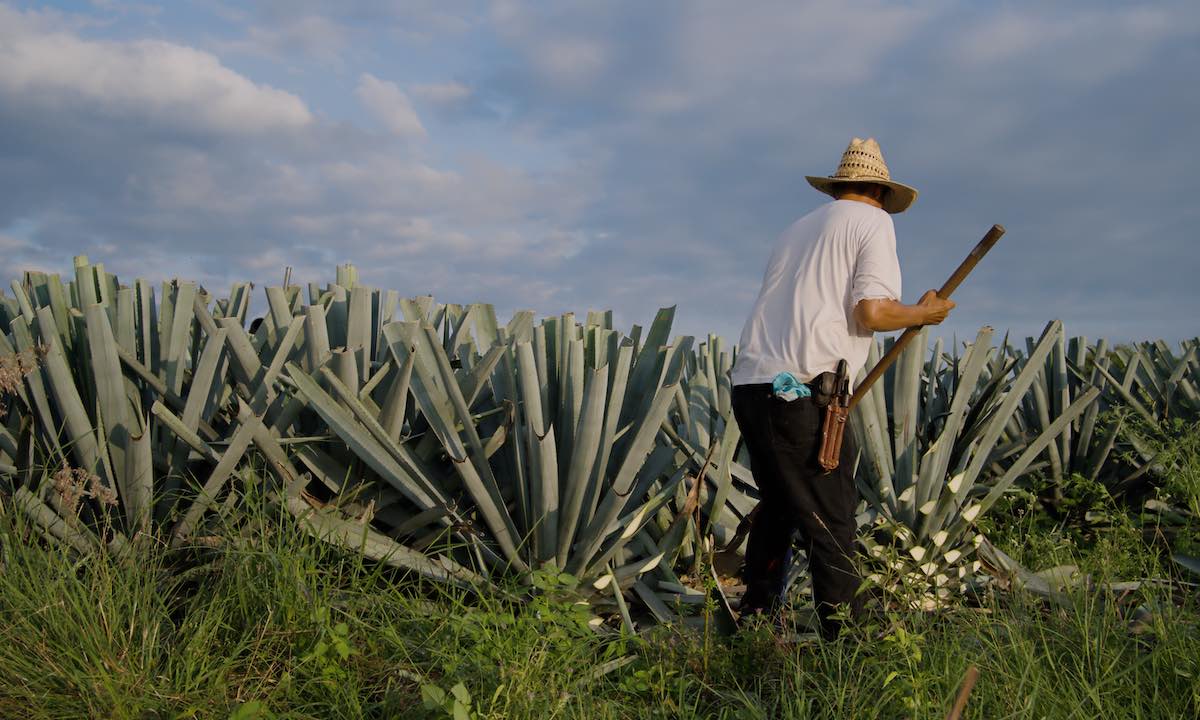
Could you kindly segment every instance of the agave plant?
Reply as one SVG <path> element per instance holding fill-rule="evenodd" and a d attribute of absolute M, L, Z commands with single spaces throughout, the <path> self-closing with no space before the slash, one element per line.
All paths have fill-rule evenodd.
<path fill-rule="evenodd" d="M 1085 338 L 1076 337 L 1065 343 L 1060 339 L 1029 392 L 1014 422 L 1030 437 L 1042 429 L 1085 388 L 1098 387 L 1103 394 L 1047 448 L 1045 464 L 1059 494 L 1072 476 L 1081 476 L 1090 481 L 1100 480 L 1116 491 L 1126 486 L 1130 478 L 1144 475 L 1158 464 L 1153 441 L 1143 435 L 1147 427 L 1155 432 L 1168 417 L 1200 418 L 1200 407 L 1194 385 L 1197 369 L 1197 341 L 1181 342 L 1181 353 L 1177 358 L 1162 340 L 1110 348 L 1104 339 L 1090 346 Z M 1028 362 L 1021 350 L 1008 350 L 1018 368 Z M 1132 466 L 1111 461 L 1118 455 L 1133 460 Z M 1131 417 L 1144 421 L 1131 424 L 1126 421 Z M 1025 345 L 1032 348 L 1033 338 L 1028 338 Z"/>
<path fill-rule="evenodd" d="M 1200 393 L 1197 389 L 1197 378 L 1200 374 L 1200 339 L 1194 338 L 1180 342 L 1180 355 L 1175 355 L 1164 341 L 1145 342 L 1117 347 L 1111 352 L 1113 373 L 1101 373 L 1111 382 L 1113 393 L 1148 421 L 1155 422 L 1173 418 L 1194 419 L 1200 416 Z M 1117 374 L 1122 376 L 1122 382 L 1115 381 Z"/>
<path fill-rule="evenodd" d="M 48 537 L 84 552 L 121 551 L 153 534 L 181 547 L 198 541 L 254 487 L 290 510 L 309 533 L 439 581 L 480 582 L 495 574 L 539 570 L 570 573 L 585 581 L 596 602 L 611 602 L 627 616 L 624 592 L 633 592 L 659 619 L 673 619 L 670 603 L 697 600 L 674 573 L 718 546 L 737 553 L 757 497 L 743 442 L 731 413 L 729 372 L 737 352 L 712 335 L 695 348 L 690 337 L 670 337 L 674 309 L 661 310 L 647 330 L 616 331 L 609 312 L 536 319 L 522 311 L 501 325 L 492 306 L 444 304 L 363 286 L 353 266 L 340 266 L 334 284 L 267 287 L 264 317 L 250 321 L 253 286 L 240 282 L 218 299 L 190 281 L 122 286 L 116 277 L 81 256 L 72 279 L 32 272 L 0 298 L 0 357 L 37 358 L 8 368 L 9 396 L 0 411 L 0 473 L 15 504 L 37 521 Z M 989 328 L 961 350 L 921 336 L 855 410 L 863 542 L 884 568 L 939 597 L 974 573 L 975 521 L 1022 476 L 1038 470 L 1064 482 L 1073 472 L 1096 477 L 1120 443 L 1120 426 L 1099 423 L 1102 411 L 1119 403 L 1150 419 L 1195 412 L 1197 342 L 1184 343 L 1178 357 L 1160 343 L 1116 348 L 1065 339 L 1059 322 L 1022 350 L 993 348 Z M 790 576 L 803 581 L 803 557 L 798 557 Z"/>
<path fill-rule="evenodd" d="M 695 489 L 699 523 L 690 514 L 679 528 L 683 539 L 680 549 L 687 561 L 695 551 L 691 540 L 701 534 L 711 532 L 719 545 L 728 545 L 735 535 L 737 528 L 754 507 L 754 487 L 739 429 L 732 416 L 730 371 L 735 358 L 719 336 L 711 336 L 687 357 L 684 374 L 664 428 L 665 434 L 677 451 L 676 462 L 689 466 L 696 477 L 705 480 Z M 674 508 L 683 507 L 687 498 L 681 487 L 673 501 Z"/>
<path fill-rule="evenodd" d="M 1077 476 L 1093 481 L 1111 466 L 1109 462 L 1123 427 L 1120 419 L 1110 422 L 1106 414 L 1115 407 L 1110 393 L 1103 393 L 1109 381 L 1110 356 L 1107 341 L 1103 340 L 1091 347 L 1086 338 L 1076 337 L 1067 341 L 1060 336 L 1033 381 L 1009 427 L 1015 437 L 1033 438 L 1046 429 L 1054 419 L 1084 391 L 1094 387 L 1103 392 L 1086 410 L 1083 415 L 1064 427 L 1055 442 L 1048 445 L 1043 458 L 1030 467 L 1030 471 L 1045 470 L 1056 499 L 1060 499 L 1067 483 Z M 1027 367 L 1034 343 L 1034 338 L 1026 338 L 1026 352 L 1004 344 L 1004 354 L 1018 371 Z"/>
<path fill-rule="evenodd" d="M 1062 339 L 1062 325 L 1056 321 L 1049 324 L 1023 365 L 1010 374 L 1011 365 L 994 357 L 990 328 L 983 328 L 963 356 L 953 355 L 942 370 L 940 347 L 925 364 L 925 330 L 902 356 L 893 372 L 890 394 L 877 385 L 856 408 L 855 434 L 862 452 L 859 476 L 861 492 L 877 515 L 875 526 L 862 538 L 872 556 L 886 560 L 908 587 L 929 588 L 928 600 L 944 597 L 977 570 L 972 551 L 980 540 L 973 524 L 1027 471 L 1038 457 L 1094 402 L 1100 390 L 1093 388 L 1084 390 L 1034 437 L 1027 437 L 1011 423 L 1043 363 Z"/>
<path fill-rule="evenodd" d="M 864 502 L 859 515 L 861 541 L 890 577 L 923 596 L 945 597 L 953 587 L 960 587 L 979 566 L 972 556 L 979 539 L 973 524 L 1019 477 L 1038 468 L 1037 461 L 1082 413 L 1096 405 L 1097 389 L 1080 388 L 1071 402 L 1054 410 L 1054 418 L 1032 434 L 1023 427 L 1018 416 L 1045 361 L 1062 342 L 1061 323 L 1051 323 L 1023 363 L 994 350 L 991 328 L 983 328 L 963 354 L 944 352 L 941 339 L 931 347 L 924 331 L 856 408 L 853 426 L 859 454 L 855 472 Z M 729 447 L 739 440 L 728 409 L 717 406 L 708 412 L 724 422 L 719 461 L 710 461 L 709 470 L 723 482 L 713 484 L 708 528 L 736 550 L 744 534 L 730 537 L 730 527 L 746 519 L 758 499 L 745 464 L 744 449 Z M 703 435 L 687 433 L 689 415 L 678 414 L 673 438 L 695 464 L 704 464 Z M 806 558 L 796 553 L 787 581 L 802 591 Z M 886 346 L 873 346 L 866 367 L 876 364 Z M 685 406 L 708 408 L 703 402 Z M 704 367 L 704 357 L 695 366 Z"/>
<path fill-rule="evenodd" d="M 553 568 L 605 586 L 610 569 L 623 587 L 659 565 L 665 553 L 644 530 L 684 474 L 670 463 L 673 454 L 659 444 L 659 429 L 675 394 L 689 339 L 666 342 L 673 311 L 661 311 L 642 346 L 612 329 L 610 316 L 593 316 L 582 326 L 568 314 L 533 326 L 527 313 L 499 328 L 490 306 L 477 305 L 459 316 L 448 343 L 419 311 L 409 320 L 386 323 L 380 333 L 388 355 L 375 379 L 356 391 L 353 376 L 323 364 L 310 371 L 294 363 L 285 369 L 296 397 L 313 410 L 352 453 L 395 491 L 376 495 L 375 520 L 389 534 L 430 549 L 446 528 L 469 528 L 449 552 L 469 551 L 483 571 Z M 341 486 L 347 467 L 320 450 L 298 450 L 304 463 L 331 485 Z M 479 341 L 469 339 L 467 324 L 474 324 Z"/>
<path fill-rule="evenodd" d="M 120 553 L 154 533 L 179 546 L 195 541 L 207 523 L 237 503 L 241 490 L 260 486 L 300 515 L 302 526 L 391 563 L 436 578 L 468 577 L 471 573 L 443 558 L 429 558 L 361 525 L 348 527 L 308 494 L 277 432 L 280 419 L 297 410 L 272 388 L 285 360 L 299 349 L 297 323 L 281 324 L 280 303 L 294 302 L 295 292 L 268 292 L 274 315 L 251 336 L 244 329 L 250 286 L 238 285 L 210 311 L 211 297 L 192 282 L 164 283 L 159 301 L 152 286 L 138 279 L 132 287 L 120 286 L 115 277 L 82 257 L 76 259 L 74 280 L 64 284 L 58 276 L 29 272 L 2 304 L 11 334 L 0 336 L 0 352 L 37 353 L 40 367 L 23 375 L 22 384 L 2 418 L 3 474 L 15 505 L 39 523 L 47 537 L 84 552 L 105 550 Z"/>
<path fill-rule="evenodd" d="M 1122 407 L 1123 411 L 1109 428 L 1107 448 L 1120 458 L 1119 462 L 1111 463 L 1100 478 L 1113 494 L 1120 495 L 1140 484 L 1160 479 L 1177 470 L 1164 464 L 1157 448 L 1170 444 L 1169 433 L 1165 430 L 1173 420 L 1193 422 L 1200 417 L 1200 397 L 1196 389 L 1200 372 L 1200 339 L 1181 341 L 1179 356 L 1174 355 L 1165 342 L 1160 341 L 1118 346 L 1106 354 L 1107 363 L 1095 369 L 1106 381 L 1105 394 L 1109 405 Z"/>
<path fill-rule="evenodd" d="M 337 543 L 435 579 L 477 582 L 489 574 L 545 568 L 574 574 L 608 598 L 631 588 L 663 610 L 641 578 L 649 571 L 672 583 L 675 548 L 685 537 L 676 518 L 659 513 L 689 477 L 679 450 L 663 431 L 668 412 L 677 403 L 691 338 L 669 338 L 674 309 L 661 310 L 643 340 L 638 326 L 627 336 L 613 329 L 611 313 L 590 313 L 582 325 L 569 314 L 534 323 L 532 312 L 519 312 L 502 327 L 490 305 L 445 305 L 362 286 L 352 265 L 339 267 L 335 284 L 308 287 L 307 303 L 291 280 L 266 290 L 266 313 L 248 324 L 252 286 L 236 283 L 227 297 L 215 299 L 192 282 L 164 283 L 160 298 L 144 280 L 126 288 L 99 266 L 78 258 L 75 279 L 65 284 L 56 276 L 31 272 L 0 305 L 11 332 L 0 351 L 43 353 L 40 366 L 23 378 L 0 435 L 0 466 L 16 502 L 52 535 L 82 550 L 118 550 L 151 533 L 184 547 L 206 533 L 206 525 L 238 504 L 242 490 L 257 486 L 295 514 L 304 528 Z M 40 467 L 89 487 L 65 496 L 33 471 Z"/>

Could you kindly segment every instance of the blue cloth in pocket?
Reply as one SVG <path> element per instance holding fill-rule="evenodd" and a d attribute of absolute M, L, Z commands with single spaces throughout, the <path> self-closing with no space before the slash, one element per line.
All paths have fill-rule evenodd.
<path fill-rule="evenodd" d="M 772 383 L 774 395 L 786 401 L 792 401 L 799 398 L 812 396 L 810 389 L 806 384 L 799 382 L 790 372 L 782 372 L 775 376 Z"/>

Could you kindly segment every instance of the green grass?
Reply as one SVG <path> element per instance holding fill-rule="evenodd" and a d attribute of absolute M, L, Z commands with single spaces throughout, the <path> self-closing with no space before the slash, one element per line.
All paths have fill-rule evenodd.
<path fill-rule="evenodd" d="M 959 607 L 935 614 L 887 613 L 830 644 L 779 645 L 765 628 L 752 628 L 729 641 L 664 627 L 640 637 L 598 636 L 586 628 L 564 589 L 553 585 L 533 606 L 518 605 L 500 593 L 480 598 L 407 582 L 295 532 L 286 519 L 263 514 L 229 534 L 223 549 L 175 555 L 151 546 L 129 564 L 99 556 L 81 560 L 34 542 L 24 524 L 7 511 L 3 519 L 3 572 L 0 576 L 0 717 L 240 717 L 451 717 L 456 684 L 461 712 L 495 718 L 783 717 L 944 718 L 966 667 L 976 664 L 983 673 L 970 701 L 968 717 L 1194 718 L 1200 706 L 1200 634 L 1196 594 L 1173 596 L 1167 586 L 1142 590 L 1116 604 L 1107 593 L 1075 591 L 1061 608 L 1020 595 L 996 595 L 977 608 Z M 1127 615 L 1138 605 L 1153 609 L 1143 633 L 1131 634 Z"/>
<path fill-rule="evenodd" d="M 750 627 L 731 640 L 681 628 L 659 627 L 636 637 L 594 634 L 572 597 L 569 578 L 536 575 L 540 592 L 532 602 L 519 600 L 523 588 L 507 587 L 481 597 L 416 581 L 312 539 L 268 505 L 251 503 L 251 509 L 223 531 L 220 548 L 173 551 L 151 543 L 125 563 L 105 555 L 82 558 L 46 544 L 8 504 L 0 507 L 0 718 L 255 718 L 456 717 L 497 718 L 944 718 L 968 666 L 981 671 L 966 718 L 1190 718 L 1200 716 L 1200 587 L 1178 583 L 1151 583 L 1124 594 L 1075 586 L 1056 604 L 1019 592 L 998 592 L 934 613 L 883 611 L 830 644 L 779 644 L 765 627 Z M 986 528 L 999 546 L 1034 570 L 1073 563 L 1098 583 L 1145 578 L 1185 578 L 1144 518 L 1080 484 L 1070 495 L 1110 520 L 1092 528 L 1049 519 L 1019 494 Z M 1200 466 L 1200 435 L 1184 434 L 1176 445 L 1176 474 L 1162 490 L 1179 506 L 1194 507 Z M 1195 519 L 1173 530 L 1173 543 L 1196 543 Z"/>

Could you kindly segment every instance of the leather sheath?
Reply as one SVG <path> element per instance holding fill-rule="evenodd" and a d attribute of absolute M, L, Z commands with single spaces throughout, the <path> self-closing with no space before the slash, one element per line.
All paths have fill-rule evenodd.
<path fill-rule="evenodd" d="M 846 423 L 849 413 L 846 407 L 838 402 L 832 402 L 826 406 L 822 429 L 822 435 L 818 458 L 821 467 L 828 472 L 837 469 L 839 462 Z"/>

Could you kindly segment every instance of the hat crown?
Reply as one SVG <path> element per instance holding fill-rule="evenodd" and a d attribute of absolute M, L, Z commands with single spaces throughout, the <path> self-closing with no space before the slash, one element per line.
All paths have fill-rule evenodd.
<path fill-rule="evenodd" d="M 879 145 L 874 138 L 861 139 L 854 137 L 844 152 L 836 171 L 829 177 L 843 179 L 880 180 L 890 180 L 890 175 Z"/>

